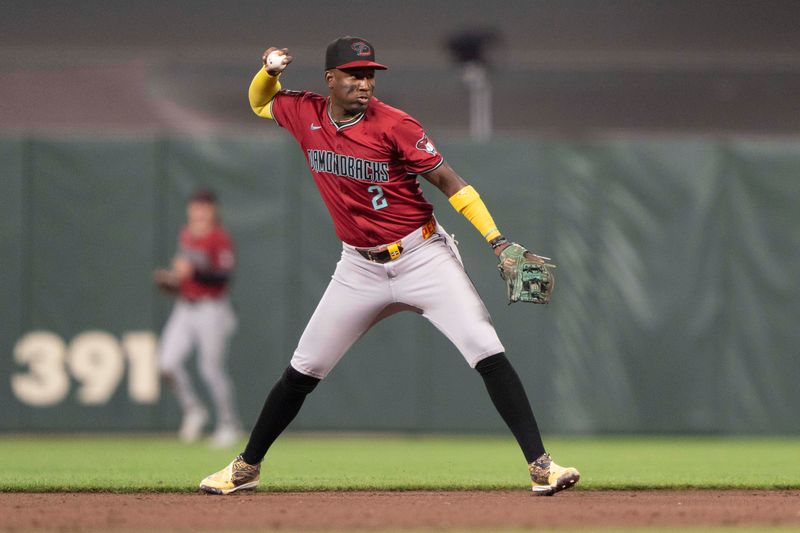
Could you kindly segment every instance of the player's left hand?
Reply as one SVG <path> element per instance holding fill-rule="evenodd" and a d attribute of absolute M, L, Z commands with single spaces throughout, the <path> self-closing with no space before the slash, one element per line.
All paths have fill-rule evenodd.
<path fill-rule="evenodd" d="M 517 243 L 510 243 L 495 249 L 499 262 L 498 267 L 502 279 L 506 281 L 509 304 L 519 301 L 541 304 L 546 304 L 550 301 L 555 284 L 555 277 L 551 269 L 555 268 L 554 264 L 548 263 L 549 258 L 532 253 Z"/>
<path fill-rule="evenodd" d="M 534 262 L 540 263 L 544 264 L 551 259 L 548 257 L 540 256 L 528 250 L 525 250 L 525 258 Z M 493 250 L 495 255 L 499 257 L 503 250 L 515 243 L 508 243 L 504 244 Z"/>

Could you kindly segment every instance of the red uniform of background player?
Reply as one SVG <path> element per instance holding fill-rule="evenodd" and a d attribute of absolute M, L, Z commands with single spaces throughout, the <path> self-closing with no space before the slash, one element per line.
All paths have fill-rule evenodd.
<path fill-rule="evenodd" d="M 186 275 L 180 280 L 179 287 L 180 296 L 189 301 L 196 301 L 207 298 L 212 299 L 219 298 L 226 294 L 229 276 L 234 266 L 234 255 L 231 238 L 222 226 L 216 225 L 206 234 L 197 235 L 187 226 L 182 229 L 179 235 L 179 250 L 174 262 L 176 264 L 188 264 L 192 271 L 192 275 Z"/>

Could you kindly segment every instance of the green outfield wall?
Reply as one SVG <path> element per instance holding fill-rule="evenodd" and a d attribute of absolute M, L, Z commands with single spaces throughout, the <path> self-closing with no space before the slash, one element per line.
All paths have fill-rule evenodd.
<path fill-rule="evenodd" d="M 509 355 L 527 387 L 544 433 L 676 432 L 687 433 L 798 433 L 800 402 L 800 287 L 800 141 L 794 139 L 655 138 L 572 141 L 507 138 L 484 144 L 439 139 L 438 146 L 451 164 L 478 189 L 505 233 L 558 263 L 556 292 L 551 306 L 507 305 L 494 258 L 475 230 L 427 183 L 422 184 L 443 225 L 456 236 L 468 270 L 491 313 Z M 210 185 L 220 193 L 223 218 L 236 242 L 239 262 L 231 295 L 240 318 L 229 361 L 243 418 L 250 427 L 272 383 L 278 378 L 331 275 L 341 249 L 298 148 L 285 134 L 185 137 L 159 135 L 11 137 L 0 138 L 0 302 L 0 431 L 122 430 L 169 430 L 178 426 L 177 402 L 158 380 L 155 363 L 157 339 L 172 302 L 150 285 L 151 270 L 170 261 L 187 194 L 197 185 Z M 478 376 L 435 328 L 408 312 L 383 322 L 362 338 L 309 399 L 293 428 L 477 432 L 503 430 Z"/>

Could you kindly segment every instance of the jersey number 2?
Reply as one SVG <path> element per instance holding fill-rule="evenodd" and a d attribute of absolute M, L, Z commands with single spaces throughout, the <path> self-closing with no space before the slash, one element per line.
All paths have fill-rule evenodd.
<path fill-rule="evenodd" d="M 375 210 L 379 210 L 388 206 L 387 200 L 384 196 L 384 192 L 381 186 L 374 185 L 367 188 L 368 192 L 373 193 L 372 202 L 373 207 Z"/>

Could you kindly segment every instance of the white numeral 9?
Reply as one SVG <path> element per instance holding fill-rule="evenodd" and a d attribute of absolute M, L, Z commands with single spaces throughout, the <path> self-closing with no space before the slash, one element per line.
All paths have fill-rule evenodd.
<path fill-rule="evenodd" d="M 37 406 L 48 406 L 56 404 L 65 398 L 68 393 L 70 383 L 64 367 L 65 344 L 59 336 L 49 332 L 31 332 L 19 340 L 14 347 L 14 358 L 17 363 L 28 365 L 30 371 L 26 374 L 14 374 L 11 381 L 12 389 L 16 397 L 27 404 Z"/>
<path fill-rule="evenodd" d="M 113 336 L 107 333 L 99 331 L 88 331 L 74 338 L 70 346 L 67 362 L 72 374 L 82 385 L 77 392 L 79 402 L 86 404 L 102 404 L 107 402 L 117 387 L 124 373 L 124 358 L 119 344 Z"/>

